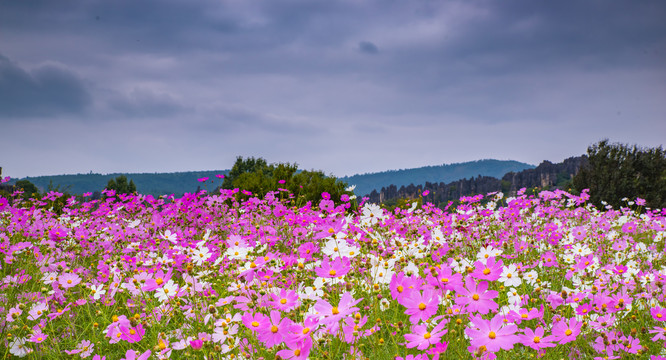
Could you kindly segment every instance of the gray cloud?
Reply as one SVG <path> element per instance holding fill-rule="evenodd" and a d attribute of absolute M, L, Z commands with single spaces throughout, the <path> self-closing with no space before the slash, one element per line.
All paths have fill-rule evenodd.
<path fill-rule="evenodd" d="M 358 47 L 360 52 L 368 54 L 377 54 L 379 51 L 378 47 L 373 43 L 368 41 L 360 41 Z"/>
<path fill-rule="evenodd" d="M 135 88 L 127 94 L 118 93 L 114 93 L 108 101 L 108 108 L 129 117 L 161 117 L 174 116 L 185 111 L 190 111 L 194 110 L 183 105 L 168 93 L 158 92 L 145 88 Z"/>
<path fill-rule="evenodd" d="M 0 55 L 0 112 L 0 118 L 13 117 L 27 117 L 31 116 L 50 117 L 58 116 L 62 114 L 74 114 L 83 112 L 91 102 L 91 96 L 82 79 L 74 72 L 63 65 L 52 63 L 47 63 L 30 70 L 26 70 L 6 57 Z"/>
<path fill-rule="evenodd" d="M 666 3 L 661 0 L 574 1 L 486 0 L 401 1 L 219 0 L 87 0 L 0 1 L 0 29 L 3 53 L 16 62 L 1 59 L 0 91 L 11 95 L 0 99 L 0 118 L 33 116 L 30 126 L 13 122 L 15 132 L 30 133 L 28 126 L 55 127 L 54 115 L 86 113 L 87 132 L 110 131 L 135 151 L 149 143 L 152 151 L 140 159 L 145 164 L 179 164 L 182 168 L 195 159 L 191 169 L 230 167 L 237 154 L 269 157 L 271 161 L 297 161 L 305 167 L 321 168 L 339 174 L 499 157 L 537 163 L 545 158 L 555 160 L 584 151 L 589 144 L 603 137 L 649 145 L 663 143 L 665 105 L 661 97 L 666 91 Z M 84 131 L 67 117 L 59 116 L 58 124 L 72 134 Z M 117 150 L 105 153 L 98 146 L 93 151 L 109 163 Z M 12 149 L 19 149 L 31 139 L 16 138 Z M 130 142 L 130 134 L 137 129 L 143 132 Z M 173 138 L 177 138 L 179 147 L 173 151 Z M 80 166 L 94 161 L 91 154 Z M 553 145 L 546 150 L 543 137 Z M 82 144 L 71 152 L 86 150 Z M 228 163 L 217 164 L 218 159 L 229 159 Z M 159 157 L 168 152 L 169 162 Z M 132 166 L 140 170 L 139 158 Z M 40 166 L 38 157 L 29 162 Z"/>

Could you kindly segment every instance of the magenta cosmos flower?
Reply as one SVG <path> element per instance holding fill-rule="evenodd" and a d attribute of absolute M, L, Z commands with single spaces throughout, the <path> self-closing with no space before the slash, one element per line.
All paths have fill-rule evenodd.
<path fill-rule="evenodd" d="M 537 350 L 547 347 L 554 347 L 557 345 L 551 342 L 556 340 L 554 336 L 548 336 L 544 337 L 544 328 L 540 326 L 533 330 L 530 328 L 526 328 L 523 335 L 519 335 L 520 341 L 522 344 L 531 348 Z"/>
<path fill-rule="evenodd" d="M 438 343 L 442 336 L 446 334 L 449 331 L 444 328 L 449 321 L 443 320 L 429 332 L 426 325 L 414 325 L 412 328 L 412 333 L 403 335 L 407 341 L 406 348 L 412 348 L 416 347 L 419 350 L 425 350 L 431 345 Z"/>
<path fill-rule="evenodd" d="M 276 310 L 272 310 L 270 313 L 270 322 L 269 326 L 259 330 L 259 334 L 258 339 L 263 342 L 266 347 L 270 348 L 283 342 L 289 331 L 293 323 L 288 317 L 281 318 L 280 312 Z"/>
<path fill-rule="evenodd" d="M 503 264 L 502 260 L 496 261 L 496 257 L 491 257 L 487 259 L 485 264 L 480 261 L 475 261 L 475 268 L 471 275 L 473 277 L 482 280 L 494 281 L 500 278 L 503 271 Z"/>
<path fill-rule="evenodd" d="M 490 320 L 483 319 L 479 316 L 475 316 L 470 319 L 475 328 L 466 328 L 465 332 L 471 339 L 470 344 L 477 348 L 483 346 L 490 352 L 495 352 L 501 349 L 508 350 L 512 349 L 515 343 L 519 342 L 519 338 L 515 333 L 518 328 L 514 325 L 504 325 L 504 317 L 498 314 Z"/>
<path fill-rule="evenodd" d="M 552 333 L 557 339 L 560 344 L 565 344 L 574 341 L 580 333 L 582 325 L 583 324 L 579 322 L 574 318 L 572 318 L 567 321 L 563 320 L 558 322 L 553 326 Z"/>
<path fill-rule="evenodd" d="M 260 313 L 252 314 L 248 312 L 248 313 L 243 314 L 242 319 L 243 324 L 248 328 L 254 331 L 262 331 L 270 327 L 270 319 L 265 315 Z"/>
<path fill-rule="evenodd" d="M 460 286 L 457 290 L 460 296 L 455 298 L 456 304 L 463 306 L 465 306 L 470 313 L 478 312 L 481 314 L 486 314 L 490 311 L 496 311 L 499 305 L 492 300 L 498 296 L 498 292 L 493 290 L 487 292 L 488 285 L 488 281 L 480 281 L 478 285 L 475 280 L 470 276 L 467 276 L 465 283 L 465 287 Z"/>
<path fill-rule="evenodd" d="M 289 290 L 282 288 L 279 294 L 271 294 L 271 300 L 267 302 L 270 305 L 281 311 L 288 311 L 294 308 L 299 305 L 299 297 L 297 293 L 293 290 Z"/>
<path fill-rule="evenodd" d="M 326 259 L 321 263 L 321 267 L 315 269 L 315 273 L 320 277 L 325 278 L 331 278 L 343 276 L 347 274 L 351 270 L 350 261 L 348 257 L 341 258 L 339 257 L 332 261 Z"/>
<path fill-rule="evenodd" d="M 419 321 L 427 321 L 430 317 L 436 313 L 439 307 L 439 295 L 432 289 L 424 289 L 422 294 L 420 291 L 412 291 L 405 296 L 396 300 L 406 307 L 405 314 L 410 315 L 410 322 L 415 323 Z"/>
<path fill-rule="evenodd" d="M 359 310 L 359 308 L 353 306 L 360 302 L 362 299 L 355 300 L 349 292 L 345 292 L 340 299 L 338 306 L 333 306 L 325 300 L 321 299 L 314 305 L 314 309 L 318 312 L 317 316 L 319 317 L 321 324 L 326 326 L 327 331 L 331 333 L 337 333 L 339 326 L 339 321 L 346 316 L 354 312 Z"/>

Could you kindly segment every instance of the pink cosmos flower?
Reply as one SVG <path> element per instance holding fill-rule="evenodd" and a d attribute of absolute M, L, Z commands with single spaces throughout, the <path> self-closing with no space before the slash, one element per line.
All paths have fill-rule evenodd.
<path fill-rule="evenodd" d="M 415 347 L 419 350 L 425 350 L 431 345 L 438 343 L 442 336 L 446 334 L 448 330 L 443 328 L 447 325 L 448 321 L 443 320 L 432 329 L 432 331 L 428 331 L 427 325 L 413 325 L 411 334 L 405 334 L 404 336 L 407 341 L 406 346 L 408 348 L 413 348 Z"/>
<path fill-rule="evenodd" d="M 149 358 L 151 354 L 151 350 L 147 350 L 143 353 L 137 357 L 138 353 L 131 349 L 128 349 L 126 353 L 124 358 L 120 359 L 123 360 L 145 360 Z"/>
<path fill-rule="evenodd" d="M 542 254 L 541 259 L 543 263 L 543 266 L 548 267 L 554 267 L 558 266 L 557 257 L 554 252 L 550 251 L 549 251 Z"/>
<path fill-rule="evenodd" d="M 258 339 L 263 342 L 266 347 L 270 348 L 283 342 L 284 338 L 288 333 L 293 322 L 288 317 L 281 318 L 280 312 L 276 310 L 272 310 L 270 313 L 270 322 L 268 326 L 259 330 Z"/>
<path fill-rule="evenodd" d="M 655 326 L 652 330 L 649 330 L 649 333 L 656 334 L 651 340 L 654 342 L 655 341 L 662 340 L 666 340 L 666 327 Z"/>
<path fill-rule="evenodd" d="M 551 342 L 557 340 L 553 335 L 544 337 L 544 328 L 540 326 L 533 330 L 530 328 L 526 328 L 523 335 L 518 335 L 520 342 L 524 345 L 536 350 L 539 350 L 546 347 L 554 347 L 557 345 Z"/>
<path fill-rule="evenodd" d="M 40 343 L 47 339 L 49 335 L 42 333 L 40 329 L 39 331 L 35 332 L 29 337 L 29 341 L 33 342 L 34 343 Z"/>
<path fill-rule="evenodd" d="M 280 356 L 282 359 L 289 360 L 307 360 L 313 345 L 312 340 L 309 336 L 297 341 L 287 339 L 285 342 L 287 349 L 282 350 L 278 351 L 276 355 Z"/>
<path fill-rule="evenodd" d="M 515 333 L 518 328 L 514 325 L 504 325 L 504 317 L 499 314 L 489 320 L 484 319 L 479 316 L 475 316 L 470 319 L 475 328 L 471 327 L 465 329 L 465 333 L 471 338 L 470 342 L 473 347 L 477 347 L 485 346 L 489 352 L 495 352 L 501 349 L 508 350 L 512 349 L 515 343 L 519 342 L 520 338 Z"/>
<path fill-rule="evenodd" d="M 13 322 L 22 314 L 22 310 L 19 307 L 19 305 L 17 305 L 15 306 L 9 310 L 5 318 L 7 322 Z"/>
<path fill-rule="evenodd" d="M 552 329 L 552 335 L 557 338 L 558 344 L 565 344 L 574 341 L 580 333 L 582 325 L 583 324 L 579 322 L 574 318 L 572 318 L 567 321 L 566 320 L 562 320 L 556 323 L 555 324 Z"/>
<path fill-rule="evenodd" d="M 442 267 L 436 269 L 437 276 L 428 275 L 427 279 L 426 279 L 429 285 L 445 290 L 453 290 L 458 287 L 462 285 L 462 274 L 453 272 L 453 270 L 448 265 L 443 265 Z"/>
<path fill-rule="evenodd" d="M 403 272 L 393 273 L 389 288 L 393 299 L 397 299 L 403 296 L 407 296 L 407 292 L 408 293 L 414 290 L 419 290 L 420 288 L 417 280 L 418 278 L 414 276 L 410 277 L 406 276 Z"/>
<path fill-rule="evenodd" d="M 637 225 L 636 227 L 636 222 L 632 221 L 625 223 L 622 227 L 622 231 L 625 233 L 635 233 L 636 231 Z"/>
<path fill-rule="evenodd" d="M 412 355 L 410 354 L 403 358 L 403 357 L 398 356 L 394 359 L 397 360 L 429 360 L 427 355 L 425 354 Z"/>
<path fill-rule="evenodd" d="M 204 341 L 201 339 L 190 340 L 190 345 L 194 350 L 198 350 L 202 348 Z"/>
<path fill-rule="evenodd" d="M 70 288 L 75 286 L 81 282 L 81 278 L 76 274 L 72 273 L 66 273 L 59 276 L 58 280 L 61 286 L 65 289 Z"/>
<path fill-rule="evenodd" d="M 297 343 L 305 338 L 309 338 L 314 331 L 318 328 L 319 324 L 319 318 L 312 316 L 308 316 L 303 322 L 303 324 L 296 323 L 292 323 L 290 327 L 290 333 L 286 336 L 285 343 L 288 340 L 293 343 Z"/>
<path fill-rule="evenodd" d="M 297 293 L 293 290 L 287 289 L 282 288 L 279 294 L 270 294 L 272 300 L 267 302 L 270 305 L 281 311 L 289 311 L 299 305 L 299 297 Z"/>
<path fill-rule="evenodd" d="M 507 316 L 510 321 L 514 322 L 519 325 L 523 321 L 533 320 L 531 319 L 543 317 L 544 308 L 542 304 L 540 310 L 533 308 L 531 309 L 521 308 L 518 312 L 514 311 L 509 312 L 508 316 Z"/>
<path fill-rule="evenodd" d="M 499 305 L 492 300 L 498 296 L 498 292 L 493 290 L 487 292 L 488 285 L 488 281 L 480 281 L 478 285 L 475 280 L 470 276 L 467 276 L 465 283 L 465 287 L 460 286 L 457 290 L 460 296 L 455 298 L 455 303 L 462 306 L 466 305 L 467 310 L 471 313 L 478 312 L 481 314 L 486 314 L 490 311 L 497 311 Z"/>
<path fill-rule="evenodd" d="M 471 276 L 477 279 L 482 280 L 494 281 L 499 279 L 503 271 L 503 261 L 501 260 L 497 261 L 494 256 L 488 258 L 485 264 L 480 261 L 476 261 L 474 270 L 471 274 Z"/>
<path fill-rule="evenodd" d="M 248 313 L 243 314 L 242 319 L 243 324 L 248 328 L 254 331 L 261 331 L 266 328 L 270 327 L 270 319 L 265 315 L 260 313 L 252 314 L 248 312 Z"/>
<path fill-rule="evenodd" d="M 666 321 L 666 309 L 659 307 L 649 309 L 654 320 L 659 321 Z"/>
<path fill-rule="evenodd" d="M 322 299 L 318 300 L 314 307 L 315 311 L 319 312 L 320 322 L 327 327 L 326 328 L 329 333 L 337 333 L 339 326 L 339 321 L 344 317 L 354 312 L 359 310 L 358 308 L 353 306 L 360 302 L 362 299 L 355 300 L 349 292 L 345 292 L 341 298 L 338 306 L 334 306 Z"/>
<path fill-rule="evenodd" d="M 121 334 L 121 339 L 130 342 L 128 343 L 133 343 L 138 342 L 142 340 L 145 333 L 145 330 L 140 322 L 134 327 L 132 327 L 130 322 L 130 324 L 124 324 L 119 326 L 119 330 Z"/>
<path fill-rule="evenodd" d="M 423 290 L 423 294 L 419 291 L 412 291 L 407 296 L 397 299 L 399 303 L 406 307 L 405 314 L 410 315 L 410 322 L 415 324 L 419 321 L 426 321 L 438 311 L 440 298 L 436 291 L 428 288 Z"/>
<path fill-rule="evenodd" d="M 315 273 L 319 276 L 323 278 L 333 278 L 343 276 L 349 272 L 351 268 L 350 263 L 350 259 L 346 257 L 339 257 L 334 260 L 330 262 L 330 259 L 324 259 L 321 264 L 321 266 L 315 269 Z"/>
<path fill-rule="evenodd" d="M 94 344 L 88 340 L 82 340 L 77 346 L 74 350 L 64 350 L 64 352 L 70 355 L 79 354 L 81 358 L 85 358 L 91 355 L 92 353 L 94 348 Z"/>
<path fill-rule="evenodd" d="M 638 350 L 642 349 L 641 348 L 640 341 L 638 338 L 634 338 L 630 335 L 631 336 L 621 336 L 620 341 L 623 345 L 622 350 L 633 354 L 637 354 Z"/>

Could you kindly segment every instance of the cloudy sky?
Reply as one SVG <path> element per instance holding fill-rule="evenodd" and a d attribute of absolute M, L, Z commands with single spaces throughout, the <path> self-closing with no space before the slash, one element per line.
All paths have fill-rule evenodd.
<path fill-rule="evenodd" d="M 309 0 L 23 0 L 0 2 L 0 162 L 4 176 L 18 177 L 64 173 L 161 172 L 231 168 L 237 155 L 263 157 L 270 162 L 294 162 L 304 169 L 320 169 L 337 176 L 490 158 L 518 160 L 536 165 L 544 159 L 556 162 L 585 152 L 588 146 L 602 139 L 653 147 L 666 143 L 666 1 L 584 0 L 533 1 Z"/>

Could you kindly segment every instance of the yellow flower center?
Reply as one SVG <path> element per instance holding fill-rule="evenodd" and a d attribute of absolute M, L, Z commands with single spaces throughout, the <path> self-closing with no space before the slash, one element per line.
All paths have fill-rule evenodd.
<path fill-rule="evenodd" d="M 157 278 L 156 281 L 156 283 L 158 286 L 162 284 L 163 283 L 163 279 L 161 278 Z"/>
<path fill-rule="evenodd" d="M 130 335 L 135 335 L 136 333 L 137 332 L 133 329 L 130 330 Z"/>
<path fill-rule="evenodd" d="M 474 301 L 478 301 L 480 297 L 479 296 L 478 294 L 474 294 L 472 297 L 472 298 Z"/>
<path fill-rule="evenodd" d="M 271 332 L 273 333 L 277 333 L 279 329 L 278 328 L 277 326 L 273 325 L 271 328 Z"/>
<path fill-rule="evenodd" d="M 512 278 L 512 274 L 510 272 L 508 275 L 507 273 L 507 278 Z"/>
<path fill-rule="evenodd" d="M 449 281 L 449 279 L 447 278 L 441 278 L 441 282 L 444 283 L 448 283 Z"/>
<path fill-rule="evenodd" d="M 404 290 L 403 286 L 399 285 L 397 288 L 397 291 L 400 293 L 402 293 Z"/>
<path fill-rule="evenodd" d="M 427 331 L 424 335 L 424 339 L 428 339 L 431 338 L 431 334 L 428 332 Z"/>
<path fill-rule="evenodd" d="M 496 337 L 496 333 L 492 331 L 490 333 L 489 331 L 488 337 L 491 339 L 495 339 Z"/>
<path fill-rule="evenodd" d="M 572 334 L 572 330 L 568 329 L 565 331 L 565 335 L 568 336 L 570 336 Z"/>
<path fill-rule="evenodd" d="M 296 356 L 300 356 L 301 352 L 301 351 L 300 349 L 296 349 L 295 351 L 294 349 L 294 355 Z"/>
<path fill-rule="evenodd" d="M 490 274 L 491 270 L 489 268 L 485 268 L 483 271 L 483 274 L 486 275 Z"/>
<path fill-rule="evenodd" d="M 421 310 L 425 310 L 426 308 L 426 304 L 422 303 L 421 302 L 418 306 L 419 309 Z"/>
<path fill-rule="evenodd" d="M 330 270 L 329 273 L 330 276 L 335 276 L 337 272 L 334 270 Z"/>
<path fill-rule="evenodd" d="M 254 321 L 250 324 L 254 327 L 258 327 L 259 325 L 260 324 L 256 321 Z"/>
<path fill-rule="evenodd" d="M 333 315 L 335 315 L 339 314 L 339 312 L 338 307 L 333 307 L 332 310 L 331 309 Z"/>
<path fill-rule="evenodd" d="M 310 329 L 311 328 L 307 328 L 307 327 L 303 329 L 302 332 L 304 335 L 309 333 Z"/>
<path fill-rule="evenodd" d="M 535 344 L 536 343 L 540 343 L 540 339 L 541 341 L 540 337 L 536 336 L 535 336 L 533 340 Z"/>
<path fill-rule="evenodd" d="M 280 300 L 280 303 L 284 305 L 285 304 L 287 303 L 287 300 L 283 298 L 283 299 Z"/>

